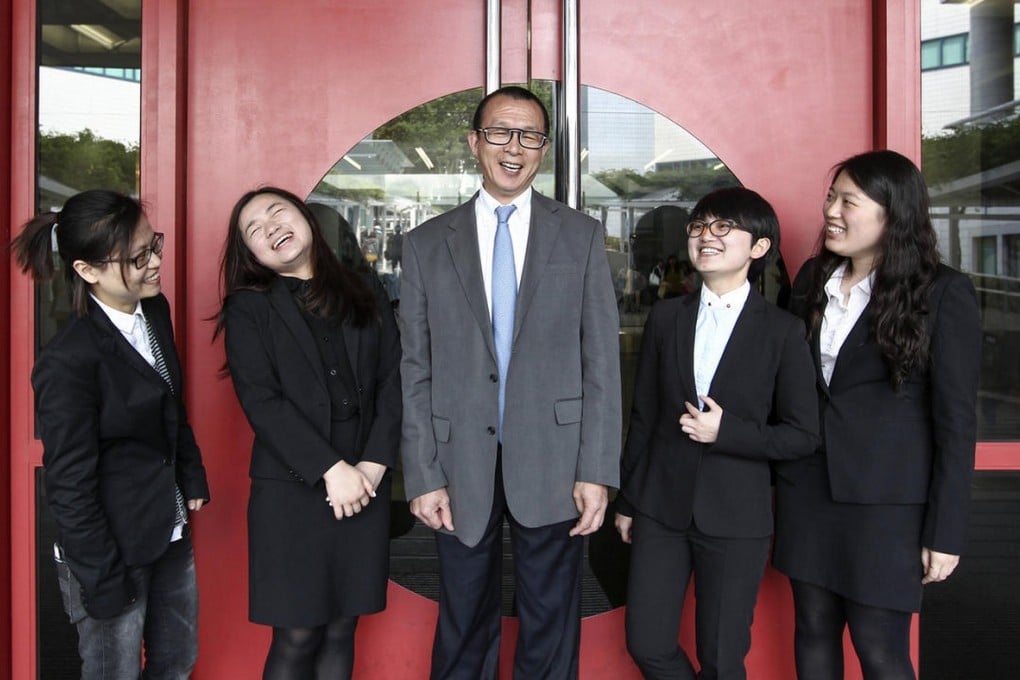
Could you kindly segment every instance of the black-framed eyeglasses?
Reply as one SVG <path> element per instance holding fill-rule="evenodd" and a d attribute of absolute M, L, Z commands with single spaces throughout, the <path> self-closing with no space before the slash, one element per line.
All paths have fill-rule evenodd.
<path fill-rule="evenodd" d="M 726 219 L 717 219 L 710 222 L 706 222 L 702 220 L 693 220 L 686 225 L 686 231 L 689 237 L 695 238 L 700 237 L 707 230 L 713 235 L 720 238 L 725 236 L 733 229 L 743 229 L 740 224 L 732 220 Z"/>
<path fill-rule="evenodd" d="M 549 137 L 545 134 L 537 131 L 513 128 L 497 127 L 478 128 L 477 131 L 482 133 L 486 142 L 493 145 L 497 145 L 501 146 L 510 143 L 515 133 L 518 135 L 520 145 L 524 148 L 531 149 L 540 149 L 549 141 Z"/>
<path fill-rule="evenodd" d="M 165 237 L 163 233 L 156 232 L 150 245 L 134 256 L 123 258 L 110 258 L 98 261 L 99 264 L 112 263 L 132 263 L 138 269 L 144 269 L 148 264 L 153 254 L 162 255 Z"/>

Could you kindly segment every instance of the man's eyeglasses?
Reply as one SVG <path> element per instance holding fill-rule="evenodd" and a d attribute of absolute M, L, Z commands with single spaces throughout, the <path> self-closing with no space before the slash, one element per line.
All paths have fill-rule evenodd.
<path fill-rule="evenodd" d="M 720 238 L 726 236 L 733 228 L 742 229 L 741 225 L 732 220 L 726 219 L 717 219 L 710 222 L 706 222 L 701 220 L 696 220 L 689 222 L 686 226 L 686 231 L 689 237 L 695 238 L 700 237 L 707 230 L 713 235 Z"/>
<path fill-rule="evenodd" d="M 520 146 L 527 149 L 540 149 L 549 141 L 549 137 L 545 134 L 537 131 L 512 128 L 498 127 L 488 127 L 484 128 L 480 128 L 476 131 L 482 133 L 486 142 L 490 144 L 502 146 L 508 144 L 512 139 L 515 132 L 518 135 Z"/>
<path fill-rule="evenodd" d="M 162 255 L 165 237 L 165 234 L 156 232 L 154 235 L 152 242 L 138 254 L 134 256 L 125 258 L 110 258 L 98 261 L 99 264 L 112 263 L 133 263 L 137 269 L 144 269 L 150 261 L 153 254 Z"/>

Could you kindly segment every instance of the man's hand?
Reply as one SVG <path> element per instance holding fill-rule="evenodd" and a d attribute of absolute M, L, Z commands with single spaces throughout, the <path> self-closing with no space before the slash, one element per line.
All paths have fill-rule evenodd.
<path fill-rule="evenodd" d="M 440 488 L 417 497 L 410 501 L 410 510 L 414 515 L 433 530 L 437 530 L 443 527 L 452 532 L 454 528 L 449 498 L 446 488 Z"/>
<path fill-rule="evenodd" d="M 608 489 L 603 485 L 586 482 L 575 482 L 573 490 L 573 498 L 577 509 L 581 516 L 576 524 L 568 534 L 571 536 L 592 534 L 601 527 L 608 504 Z"/>

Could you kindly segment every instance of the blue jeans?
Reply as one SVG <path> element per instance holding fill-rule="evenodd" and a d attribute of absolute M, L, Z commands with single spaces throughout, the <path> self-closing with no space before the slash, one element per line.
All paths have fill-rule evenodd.
<path fill-rule="evenodd" d="M 64 561 L 55 560 L 65 610 L 78 632 L 79 640 L 78 650 L 82 661 L 81 680 L 187 680 L 197 659 L 197 616 L 198 612 L 197 587 L 193 549 L 189 536 L 172 543 L 162 557 L 154 563 L 128 569 L 137 593 L 136 600 L 118 616 L 106 619 L 96 619 L 89 616 L 82 605 L 81 586 Z M 142 670 L 142 649 L 144 641 L 145 666 Z"/>

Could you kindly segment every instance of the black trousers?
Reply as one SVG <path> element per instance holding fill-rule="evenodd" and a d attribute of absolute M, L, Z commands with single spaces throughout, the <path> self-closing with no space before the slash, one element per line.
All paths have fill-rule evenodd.
<path fill-rule="evenodd" d="M 513 677 L 517 680 L 572 680 L 577 678 L 580 634 L 580 568 L 584 539 L 568 535 L 576 520 L 535 528 L 523 526 L 514 519 L 506 504 L 498 461 L 493 507 L 486 530 L 478 546 L 467 547 L 455 537 L 437 532 L 436 536 L 440 567 L 440 599 L 439 616 L 433 648 L 431 678 L 435 680 L 496 680 L 498 672 L 501 620 L 502 525 L 505 516 L 509 524 L 515 571 L 519 632 L 515 653 Z"/>
<path fill-rule="evenodd" d="M 626 615 L 626 634 L 628 650 L 647 679 L 745 680 L 744 659 L 750 648 L 750 631 L 754 608 L 769 549 L 769 538 L 724 538 L 705 535 L 693 525 L 684 530 L 675 530 L 639 513 L 634 518 Z M 681 618 L 686 591 L 692 574 L 694 578 L 696 606 L 696 643 L 700 672 L 696 674 L 692 664 L 678 642 Z"/>

